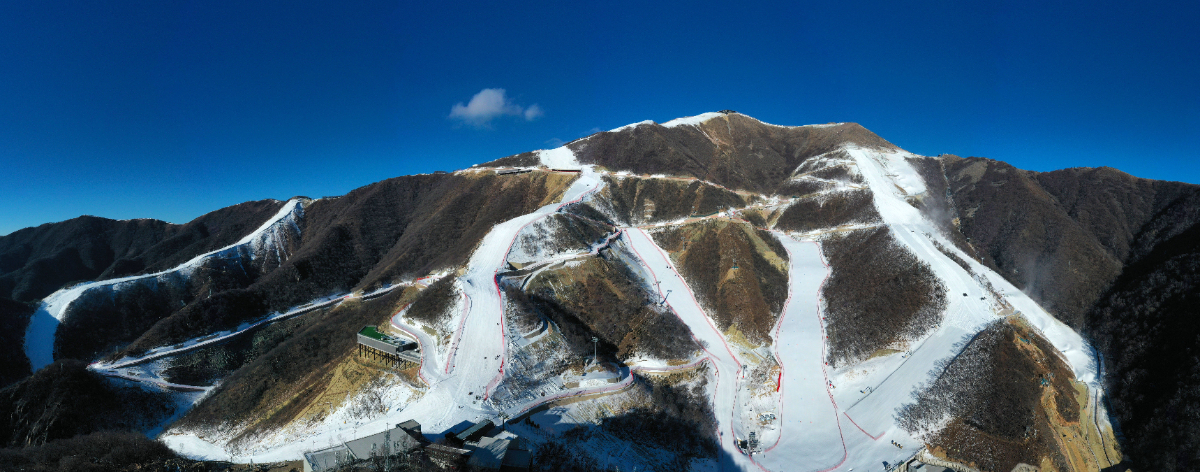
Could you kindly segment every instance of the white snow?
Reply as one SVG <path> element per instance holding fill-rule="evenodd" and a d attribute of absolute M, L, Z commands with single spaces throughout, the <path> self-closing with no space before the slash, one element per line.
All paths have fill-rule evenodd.
<path fill-rule="evenodd" d="M 194 457 L 258 462 L 296 459 L 302 452 L 336 439 L 375 434 L 403 420 L 415 419 L 429 432 L 445 431 L 465 421 L 476 421 L 502 413 L 531 408 L 529 404 L 497 405 L 490 401 L 489 396 L 503 377 L 508 358 L 503 302 L 496 281 L 496 274 L 504 268 L 505 259 L 518 233 L 526 226 L 599 189 L 603 184 L 589 165 L 565 192 L 561 203 L 547 205 L 531 213 L 495 225 L 472 254 L 465 273 L 459 277 L 464 297 L 468 302 L 464 311 L 456 311 L 451 323 L 462 327 L 453 336 L 452 351 L 445 353 L 443 366 L 436 361 L 437 343 L 421 329 L 412 327 L 400 316 L 394 317 L 392 323 L 417 339 L 421 347 L 424 362 L 419 370 L 420 377 L 430 385 L 418 399 L 371 419 L 342 424 L 326 424 L 305 432 L 265 438 L 246 450 L 230 451 L 213 445 L 226 438 L 218 433 L 206 438 L 193 431 L 169 431 L 163 438 L 168 445 Z M 624 381 L 599 388 L 583 388 L 567 391 L 561 395 L 579 395 L 624 388 L 632 379 L 627 374 Z"/>
<path fill-rule="evenodd" d="M 608 131 L 613 133 L 635 128 L 641 125 L 650 125 L 655 123 L 651 120 L 645 120 L 640 122 L 628 124 Z"/>
<path fill-rule="evenodd" d="M 894 234 L 921 258 L 932 265 L 944 282 L 949 278 L 958 279 L 965 285 L 973 287 L 976 291 L 967 298 L 976 301 L 985 296 L 979 283 L 931 244 L 933 239 L 938 239 L 943 246 L 953 251 L 970 264 L 973 272 L 984 275 L 991 284 L 1002 292 L 1004 297 L 1067 358 L 1078 380 L 1097 386 L 1097 368 L 1092 351 L 1079 334 L 1048 313 L 1001 276 L 960 251 L 950 242 L 942 238 L 933 224 L 925 220 L 916 209 L 906 203 L 895 187 L 902 187 L 906 193 L 924 192 L 924 185 L 918 186 L 920 179 L 904 159 L 913 155 L 899 151 L 883 151 L 854 148 L 850 151 L 874 192 L 876 205 L 884 219 L 895 230 Z M 887 191 L 889 170 L 893 176 L 891 191 Z M 955 287 L 947 287 L 951 295 L 956 293 Z M 912 228 L 908 232 L 902 228 Z"/>
<path fill-rule="evenodd" d="M 774 333 L 776 355 L 782 365 L 781 404 L 778 415 L 783 427 L 783 433 L 774 444 L 765 444 L 760 455 L 754 457 L 757 464 L 772 470 L 790 470 L 798 457 L 803 457 L 807 468 L 814 470 L 838 465 L 846 458 L 846 451 L 837 411 L 830 391 L 824 364 L 825 355 L 824 332 L 821 322 L 819 290 L 829 272 L 822 259 L 817 244 L 813 242 L 799 242 L 779 233 L 779 239 L 789 256 L 789 298 Z"/>
<path fill-rule="evenodd" d="M 417 340 L 424 355 L 419 374 L 428 387 L 419 393 L 402 386 L 389 394 L 396 407 L 375 418 L 355 420 L 339 409 L 329 420 L 308 430 L 270 436 L 246 450 L 228 451 L 220 445 L 226 436 L 174 431 L 162 438 L 174 449 L 192 457 L 260 461 L 295 458 L 315 446 L 378 432 L 401 420 L 416 419 L 428 433 L 437 434 L 465 421 L 475 421 L 502 413 L 516 415 L 552 400 L 622 391 L 633 381 L 629 371 L 669 371 L 709 364 L 709 387 L 723 463 L 696 463 L 698 468 L 816 472 L 878 469 L 882 460 L 892 465 L 913 455 L 923 443 L 895 424 L 896 409 L 912 401 L 912 393 L 927 383 L 941 361 L 959 353 L 967 339 L 998 318 L 990 290 L 980 284 L 990 283 L 1066 357 L 1079 379 L 1099 388 L 1093 352 L 1075 333 L 994 272 L 961 253 L 906 198 L 927 191 L 923 181 L 906 159 L 919 157 L 903 151 L 845 147 L 798 168 L 796 173 L 818 170 L 822 166 L 847 166 L 852 175 L 861 175 L 883 220 L 882 224 L 856 225 L 857 229 L 886 225 L 900 245 L 926 263 L 947 290 L 947 306 L 941 323 L 930 331 L 895 345 L 905 351 L 830 369 L 827 365 L 820 289 L 830 271 L 814 238 L 823 237 L 823 231 L 788 235 L 775 232 L 789 255 L 789 296 L 773 334 L 772 352 L 781 367 L 779 394 L 748 398 L 742 365 L 760 362 L 768 350 L 730 345 L 664 252 L 646 232 L 645 228 L 682 223 L 686 220 L 620 229 L 585 252 L 552 250 L 533 243 L 518 243 L 518 236 L 548 234 L 542 221 L 568 203 L 591 197 L 604 184 L 589 165 L 558 202 L 494 226 L 475 250 L 458 282 L 463 296 L 450 310 L 450 342 L 441 342 L 399 312 L 391 323 Z M 580 388 L 552 390 L 541 384 L 537 389 L 551 394 L 531 401 L 494 393 L 509 367 L 511 345 L 515 350 L 534 342 L 505 327 L 504 301 L 496 278 L 508 259 L 532 263 L 535 272 L 597 254 L 600 247 L 611 244 L 615 253 L 632 252 L 622 260 L 658 294 L 706 349 L 683 365 L 671 366 L 659 359 L 637 358 L 619 372 L 620 382 L 582 379 Z M 586 422 L 579 413 L 591 404 L 602 417 L 603 401 L 575 403 L 535 415 L 534 419 L 568 427 Z M 573 152 L 563 147 L 537 152 L 542 164 L 554 168 L 579 168 Z M 747 457 L 734 443 L 754 431 L 763 439 L 760 453 Z M 697 125 L 722 114 L 709 113 L 670 121 L 663 126 Z M 935 241 L 970 263 L 972 275 L 940 251 Z M 765 425 L 754 419 L 766 409 L 777 418 Z M 626 451 L 613 451 L 610 463 L 627 460 Z M 777 199 L 766 199 L 762 205 L 791 204 Z M 546 325 L 537 340 L 552 330 Z M 620 444 L 615 437 L 603 444 Z"/>
<path fill-rule="evenodd" d="M 920 212 L 907 203 L 906 198 L 926 191 L 922 180 L 906 159 L 918 157 L 902 151 L 847 148 L 849 164 L 864 177 L 873 194 L 876 207 L 899 244 L 927 263 L 946 288 L 948 305 L 941 325 L 917 339 L 907 340 L 907 351 L 826 372 L 822 329 L 816 301 L 817 288 L 828 273 L 814 245 L 784 236 L 780 238 L 789 253 L 789 301 L 774 334 L 774 348 L 783 370 L 778 412 L 781 430 L 760 426 L 744 419 L 753 415 L 729 411 L 738 408 L 762 408 L 761 401 L 730 402 L 738 396 L 724 393 L 730 382 L 724 382 L 737 368 L 737 358 L 720 355 L 723 341 L 697 304 L 694 308 L 688 296 L 670 296 L 669 303 L 699 338 L 708 343 L 717 378 L 713 402 L 721 429 L 743 439 L 752 427 L 767 441 L 753 458 L 753 467 L 745 464 L 739 450 L 731 449 L 727 435 L 722 435 L 722 447 L 731 453 L 739 468 L 784 471 L 872 470 L 885 460 L 892 465 L 911 456 L 923 443 L 895 424 L 896 410 L 912 398 L 911 394 L 927 383 L 939 362 L 958 353 L 969 338 L 998 317 L 989 292 L 979 281 L 988 279 L 1024 317 L 1066 355 L 1079 379 L 1097 388 L 1095 369 L 1090 350 L 1077 335 L 985 266 L 972 262 L 972 270 L 987 277 L 979 280 L 939 251 L 933 241 L 957 251 Z M 662 264 L 662 285 L 688 293 L 669 268 L 669 260 L 665 256 L 647 261 L 652 273 Z M 641 256 L 658 251 L 649 238 L 632 229 L 629 233 Z"/>
<path fill-rule="evenodd" d="M 942 324 L 921 339 L 914 340 L 908 355 L 897 354 L 841 369 L 831 379 L 846 449 L 848 458 L 834 470 L 868 469 L 885 460 L 893 464 L 911 455 L 922 443 L 895 424 L 894 417 L 899 406 L 912 401 L 911 394 L 926 383 L 938 362 L 959 352 L 964 342 L 997 317 L 989 301 L 987 292 L 972 276 L 938 250 L 933 244 L 934 239 L 955 251 L 954 246 L 941 238 L 935 226 L 904 200 L 906 196 L 924 191 L 924 185 L 905 159 L 914 156 L 905 152 L 849 148 L 849 152 L 873 192 L 875 206 L 898 241 L 930 266 L 934 273 L 947 288 L 948 304 Z M 1087 382 L 1095 376 L 1078 335 L 1055 320 L 981 264 L 972 262 L 972 270 L 987 275 L 994 285 L 1003 288 L 1009 299 L 1035 326 L 1039 326 L 1050 341 L 1067 355 L 1080 380 Z M 804 435 L 804 428 L 791 429 L 785 418 L 784 441 L 794 434 Z M 796 470 L 782 466 L 788 462 L 782 461 L 769 470 Z M 763 465 L 772 458 L 773 451 L 762 456 Z M 809 465 L 802 457 L 789 455 L 794 460 Z M 892 440 L 906 447 L 900 450 L 890 444 Z M 812 462 L 810 470 L 817 470 L 822 465 Z M 784 403 L 790 402 L 790 395 L 785 391 Z M 964 254 L 960 254 L 964 260 L 973 261 Z"/>
<path fill-rule="evenodd" d="M 652 238 L 641 229 L 631 229 L 625 232 L 638 257 L 644 261 L 646 269 L 653 278 L 655 287 L 664 296 L 671 309 L 690 329 L 693 335 L 702 345 L 716 371 L 713 393 L 713 409 L 717 419 L 719 443 L 731 464 L 721 464 L 722 468 L 730 466 L 747 469 L 751 466 L 749 459 L 738 450 L 734 440 L 746 437 L 735 420 L 737 407 L 736 394 L 742 363 L 733 353 L 720 331 L 703 310 L 686 283 L 674 267 L 668 256 L 655 244 Z"/>
<path fill-rule="evenodd" d="M 684 117 L 674 119 L 662 124 L 663 127 L 670 128 L 687 125 L 696 126 L 711 119 L 725 116 L 724 114 L 715 112 L 708 112 L 696 116 Z"/>
<path fill-rule="evenodd" d="M 235 459 L 234 455 L 221 447 L 204 440 L 192 433 L 168 433 L 157 438 L 174 451 L 185 457 L 198 460 L 230 460 Z M 294 460 L 302 456 L 298 454 L 286 460 Z"/>
<path fill-rule="evenodd" d="M 685 125 L 698 125 L 710 119 L 726 116 L 726 113 L 714 112 L 708 112 L 694 116 L 677 118 L 662 124 L 662 126 L 670 128 Z M 765 122 L 761 120 L 742 113 L 736 113 L 754 120 L 764 125 L 780 128 L 796 128 L 796 126 L 779 125 Z M 813 124 L 800 126 L 811 128 L 828 128 L 842 125 L 846 123 L 827 123 L 825 124 Z M 649 120 L 631 124 L 612 130 L 616 131 L 634 127 L 643 124 L 653 123 L 653 121 Z"/>
<path fill-rule="evenodd" d="M 160 277 L 177 272 L 186 277 L 209 257 L 238 256 L 244 248 L 251 259 L 269 249 L 280 251 L 281 238 L 279 232 L 282 227 L 289 227 L 298 232 L 297 220 L 304 214 L 300 200 L 292 198 L 276 214 L 257 229 L 230 246 L 197 256 L 175 268 L 156 273 L 80 284 L 58 290 L 44 299 L 30 321 L 25 338 L 25 352 L 30 361 L 32 370 L 36 371 L 53 362 L 54 337 L 59 324 L 63 322 L 68 306 L 86 292 L 95 289 L 106 289 L 119 290 L 121 285 L 133 281 Z M 238 254 L 224 254 L 235 250 Z"/>
<path fill-rule="evenodd" d="M 328 297 L 304 304 L 287 311 L 272 313 L 257 321 L 242 323 L 233 330 L 221 331 L 194 338 L 172 346 L 162 346 L 151 349 L 141 356 L 126 357 L 110 362 L 97 362 L 88 366 L 94 370 L 119 369 L 147 362 L 152 360 L 175 356 L 187 352 L 206 346 L 220 343 L 256 327 L 310 312 L 341 302 L 351 295 Z M 393 289 L 401 285 L 395 285 L 389 289 Z"/>
<path fill-rule="evenodd" d="M 539 150 L 535 152 L 542 164 L 552 169 L 567 169 L 574 170 L 581 169 L 580 163 L 577 160 L 572 150 L 565 146 L 561 146 L 550 150 Z"/>

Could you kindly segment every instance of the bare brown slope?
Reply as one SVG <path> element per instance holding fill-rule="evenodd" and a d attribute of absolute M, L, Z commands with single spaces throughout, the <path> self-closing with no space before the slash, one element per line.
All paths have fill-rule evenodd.
<path fill-rule="evenodd" d="M 828 194 L 807 196 L 798 198 L 782 212 L 776 221 L 775 228 L 787 231 L 804 232 L 850 224 L 868 224 L 881 223 L 881 218 L 874 205 L 873 196 L 869 190 L 849 189 Z"/>
<path fill-rule="evenodd" d="M 197 255 L 229 245 L 251 232 L 276 213 L 283 203 L 275 200 L 263 200 L 239 204 L 211 212 L 183 225 L 176 225 L 157 220 L 145 219 L 119 221 L 89 216 L 23 229 L 0 238 L 0 295 L 20 301 L 31 301 L 43 298 L 67 283 L 111 278 L 165 269 L 186 261 Z"/>
<path fill-rule="evenodd" d="M 1086 333 L 1105 356 L 1107 374 L 1105 379 L 1113 416 L 1117 419 L 1127 441 L 1122 447 L 1139 470 L 1195 470 L 1200 467 L 1200 325 L 1196 322 L 1200 300 L 1200 238 L 1200 192 L 1196 192 L 1161 211 L 1143 231 L 1135 248 L 1145 245 L 1152 249 L 1127 266 L 1113 286 L 1088 314 Z M 1150 244 L 1151 234 L 1161 238 Z"/>
<path fill-rule="evenodd" d="M 985 471 L 1011 471 L 1019 463 L 1042 465 L 1049 461 L 1058 470 L 1089 470 L 1084 468 L 1072 468 L 1056 425 L 1078 424 L 1080 408 L 1071 380 L 1073 376 L 1069 367 L 1049 342 L 1018 322 L 998 320 L 970 340 L 958 356 L 945 360 L 945 369 L 924 389 L 915 394 L 915 403 L 906 405 L 898 411 L 898 423 L 911 433 L 923 434 L 934 453 Z M 933 433 L 925 433 L 947 418 L 951 419 L 946 426 Z"/>
<path fill-rule="evenodd" d="M 541 159 L 533 152 L 524 152 L 513 156 L 509 156 L 476 166 L 474 167 L 506 167 L 510 166 L 525 167 L 536 167 L 541 165 Z"/>
<path fill-rule="evenodd" d="M 0 449 L 0 461 L 10 470 L 37 472 L 105 472 L 118 471 L 185 470 L 192 472 L 206 472 L 210 470 L 219 470 L 217 463 L 206 463 L 180 457 L 167 446 L 140 433 L 105 431 L 48 442 L 39 446 Z"/>
<path fill-rule="evenodd" d="M 1127 263 L 1145 254 L 1145 247 L 1140 253 L 1134 254 L 1135 240 L 1158 215 L 1162 211 L 1181 199 L 1200 190 L 1200 186 L 1178 182 L 1158 181 L 1138 178 L 1112 168 L 1102 167 L 1098 168 L 1074 168 L 1036 174 L 1037 182 L 1059 201 L 1067 215 L 1076 221 L 1116 258 Z M 1187 217 L 1169 217 L 1169 221 L 1187 221 Z"/>
<path fill-rule="evenodd" d="M 87 369 L 85 363 L 73 360 L 59 360 L 17 383 L 0 390 L 0 445 L 7 447 L 19 447 L 42 444 L 48 441 L 104 430 L 141 431 L 168 417 L 174 407 L 165 395 L 152 393 L 139 387 L 108 380 Z"/>
<path fill-rule="evenodd" d="M 1111 168 L 1076 168 L 1044 173 L 1017 171 L 1003 163 L 977 158 L 944 158 L 965 233 L 993 267 L 1012 282 L 1034 294 L 1045 307 L 1084 332 L 1106 359 L 1106 381 L 1114 416 L 1125 432 L 1124 448 L 1137 467 L 1156 470 L 1191 470 L 1200 464 L 1200 422 L 1195 406 L 1200 395 L 1195 347 L 1200 340 L 1195 321 L 1200 286 L 1198 248 L 1200 221 L 1200 186 L 1136 178 Z M 1004 264 L 1021 261 L 1035 261 L 1033 274 L 1019 274 L 1027 269 Z"/>
<path fill-rule="evenodd" d="M 888 227 L 831 234 L 821 242 L 823 254 L 829 261 L 831 272 L 822 289 L 822 296 L 825 301 L 830 363 L 835 366 L 850 364 L 869 358 L 881 349 L 904 349 L 903 344 L 923 334 L 940 323 L 947 301 L 946 289 L 928 266 L 896 241 Z"/>
<path fill-rule="evenodd" d="M 661 359 L 687 359 L 698 349 L 685 325 L 667 311 L 651 302 L 657 295 L 649 293 L 621 261 L 606 257 L 594 257 L 574 266 L 555 267 L 539 272 L 523 289 L 506 283 L 506 296 L 517 309 L 513 316 L 521 323 L 533 326 L 540 316 L 551 320 L 560 331 L 573 355 L 582 358 L 592 356 L 592 336 L 600 339 L 597 348 L 602 359 L 626 360 L 637 355 L 648 355 Z"/>
<path fill-rule="evenodd" d="M 614 132 L 601 132 L 567 144 L 581 163 L 598 165 L 613 170 L 623 170 L 643 174 L 661 174 L 696 177 L 734 189 L 748 190 L 766 194 L 773 194 L 797 166 L 807 158 L 834 150 L 845 143 L 871 147 L 895 147 L 857 123 L 847 123 L 826 127 L 787 127 L 770 125 L 737 113 L 730 113 L 695 126 L 686 125 L 668 128 L 658 124 L 644 124 Z M 535 163 L 530 154 L 525 153 L 486 163 L 481 166 L 526 165 Z"/>
<path fill-rule="evenodd" d="M 782 309 L 787 297 L 788 284 L 786 263 L 788 255 L 770 233 L 752 228 L 749 224 L 718 220 L 710 220 L 688 225 L 671 227 L 651 233 L 655 242 L 670 253 L 672 259 L 720 329 L 729 334 L 734 327 L 751 343 L 770 344 L 770 332 Z M 687 296 L 685 293 L 670 296 Z"/>
<path fill-rule="evenodd" d="M 298 248 L 279 267 L 254 277 L 249 285 L 207 296 L 158 321 L 126 349 L 134 352 L 229 327 L 275 310 L 287 309 L 318 297 L 364 288 L 370 289 L 408 277 L 463 264 L 493 225 L 529 212 L 558 199 L 574 177 L 545 172 L 499 176 L 488 173 L 441 174 L 393 178 L 355 190 L 341 197 L 318 200 L 306 207 L 302 235 Z"/>
<path fill-rule="evenodd" d="M 130 270 L 138 265 L 145 266 L 137 271 L 120 272 L 116 266 L 100 276 L 100 278 L 118 277 L 138 273 L 152 273 L 170 269 L 186 262 L 197 255 L 213 251 L 233 244 L 260 227 L 280 210 L 286 202 L 277 200 L 260 200 L 241 203 L 208 213 L 188 223 L 181 225 L 168 237 L 135 258 L 129 258 L 134 264 L 127 266 Z"/>
<path fill-rule="evenodd" d="M 200 403 L 175 424 L 180 428 L 244 425 L 243 438 L 264 430 L 285 425 L 301 415 L 323 392 L 331 379 L 334 369 L 353 355 L 356 341 L 353 334 L 363 326 L 384 324 L 393 313 L 412 300 L 417 289 L 397 290 L 373 300 L 352 301 L 312 314 L 309 320 L 277 345 L 271 347 L 226 378 Z"/>
<path fill-rule="evenodd" d="M 943 160 L 961 223 L 961 229 L 986 264 L 1027 292 L 1063 321 L 1076 328 L 1082 327 L 1083 315 L 1106 291 L 1125 265 L 1151 249 L 1160 227 L 1170 234 L 1173 220 L 1188 218 L 1183 214 L 1169 219 L 1155 216 L 1183 196 L 1196 192 L 1197 185 L 1139 179 L 1109 168 L 1080 168 L 1041 173 L 1019 170 L 1005 163 L 988 159 L 947 156 Z"/>
<path fill-rule="evenodd" d="M 498 176 L 487 174 L 447 185 L 428 195 L 421 206 L 415 209 L 413 220 L 415 222 L 385 255 L 383 263 L 377 265 L 360 285 L 366 286 L 395 277 L 424 274 L 434 269 L 461 265 L 469 258 L 475 247 L 495 224 L 532 212 L 540 207 L 560 200 L 562 194 L 577 177 L 563 174 L 535 172 L 513 176 Z"/>
<path fill-rule="evenodd" d="M 975 251 L 969 244 L 959 228 L 959 212 L 952 197 L 950 183 L 943 163 L 946 159 L 935 157 L 914 157 L 905 160 L 918 172 L 925 184 L 927 191 L 921 194 L 908 197 L 909 203 L 916 208 L 930 221 L 937 225 L 943 235 L 951 240 L 958 248 L 966 253 L 975 257 Z"/>
<path fill-rule="evenodd" d="M 1012 167 L 1006 163 L 978 158 L 947 158 L 946 169 L 961 222 L 961 229 L 986 264 L 1032 296 L 1045 308 L 1072 327 L 1081 328 L 1083 314 L 1102 293 L 1121 270 L 1121 261 L 1106 250 L 1087 229 L 1071 218 L 1054 196 L 1039 185 L 1035 174 Z"/>
<path fill-rule="evenodd" d="M 611 169 L 628 170 L 641 173 L 660 173 L 693 176 L 732 188 L 743 189 L 769 194 L 774 192 L 799 164 L 809 157 L 831 151 L 844 144 L 851 143 L 867 146 L 892 146 L 858 124 L 849 123 L 826 128 L 800 127 L 791 128 L 768 125 L 741 114 L 731 114 L 709 120 L 698 126 L 682 126 L 667 128 L 657 124 L 636 126 L 616 133 L 601 133 L 569 144 L 581 162 L 598 164 Z"/>
<path fill-rule="evenodd" d="M 743 208 L 751 198 L 698 180 L 655 178 L 614 178 L 606 176 L 604 180 L 606 185 L 601 191 L 601 201 L 592 204 L 605 206 L 604 210 L 613 215 L 621 224 L 636 225 L 675 220 L 693 216 L 709 215 L 730 208 Z"/>

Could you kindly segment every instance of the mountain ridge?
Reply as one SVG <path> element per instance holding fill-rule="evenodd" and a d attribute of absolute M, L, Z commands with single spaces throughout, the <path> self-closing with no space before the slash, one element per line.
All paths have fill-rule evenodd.
<path fill-rule="evenodd" d="M 751 374 L 760 383 L 808 361 L 778 352 L 781 334 L 764 335 L 793 308 L 770 290 L 783 280 L 770 268 L 781 255 L 775 237 L 811 241 L 829 250 L 834 282 L 820 298 L 826 304 L 870 294 L 877 308 L 823 306 L 820 324 L 839 353 L 829 357 L 827 378 L 843 387 L 828 394 L 846 401 L 857 381 L 852 368 L 892 366 L 940 335 L 944 318 L 961 324 L 960 306 L 1020 318 L 1041 310 L 1003 287 L 1010 282 L 1072 328 L 1102 339 L 1112 336 L 1111 313 L 1090 308 L 1137 284 L 1123 270 L 1154 254 L 1153 261 L 1166 261 L 1190 247 L 1179 239 L 1197 227 L 1197 185 L 1142 180 L 1106 169 L 1071 169 L 1036 174 L 987 159 L 912 155 L 854 123 L 796 127 L 773 126 L 730 111 L 657 123 L 637 123 L 566 143 L 551 162 L 539 151 L 517 154 L 448 174 L 400 177 L 365 186 L 341 197 L 304 202 L 293 232 L 276 236 L 273 257 L 254 248 L 248 259 L 270 261 L 236 277 L 220 275 L 229 262 L 214 261 L 213 269 L 182 284 L 184 309 L 151 304 L 130 308 L 125 321 L 159 310 L 137 339 L 122 338 L 107 359 L 139 355 L 157 347 L 290 310 L 316 298 L 347 295 L 346 301 L 242 335 L 272 340 L 276 347 L 250 350 L 232 342 L 187 354 L 197 360 L 237 354 L 242 359 L 207 373 L 233 382 L 210 387 L 208 398 L 178 423 L 201 435 L 221 411 L 243 419 L 230 442 L 254 449 L 257 441 L 284 441 L 275 431 L 306 420 L 329 425 L 320 402 L 335 399 L 325 385 L 354 370 L 348 342 L 323 340 L 358 324 L 389 323 L 400 331 L 408 321 L 439 334 L 423 346 L 433 364 L 449 372 L 452 360 L 439 337 L 475 327 L 483 301 L 478 292 L 458 303 L 474 279 L 461 277 L 501 227 L 540 212 L 596 229 L 560 231 L 530 224 L 514 229 L 512 242 L 498 260 L 532 264 L 530 270 L 495 269 L 497 290 L 504 279 L 508 295 L 500 294 L 499 324 L 511 316 L 527 329 L 543 325 L 560 346 L 541 353 L 525 352 L 520 335 L 501 327 L 501 337 L 514 340 L 513 363 L 530 356 L 560 363 L 590 355 L 588 336 L 600 337 L 601 356 L 632 370 L 671 360 L 646 357 L 643 346 L 654 339 L 630 319 L 659 316 L 627 307 L 614 312 L 620 323 L 603 322 L 608 313 L 580 302 L 606 300 L 600 307 L 617 306 L 642 296 L 686 320 L 707 319 L 734 359 L 755 359 Z M 690 303 L 676 294 L 652 295 L 657 274 L 637 248 L 657 247 L 695 297 Z M 691 424 L 730 425 L 741 438 L 752 423 L 725 410 L 716 389 L 710 407 L 682 408 Z M 452 379 L 423 366 L 399 377 L 395 392 L 438 392 L 436 384 Z M 888 421 L 872 399 L 842 411 L 867 437 Z M 1030 336 L 1047 336 L 1057 349 L 1080 349 L 1067 356 L 1081 380 L 1093 394 L 1100 383 L 1080 375 L 1081 346 L 1065 345 L 1051 320 L 1040 320 Z M 937 449 L 959 439 L 908 432 L 896 437 L 910 445 L 918 437 L 950 459 L 972 461 L 985 451 Z M 1071 470 L 1082 467 L 1081 449 L 1060 444 L 1039 446 L 1044 459 Z M 506 373 L 502 362 L 497 392 L 517 392 L 515 385 L 542 385 L 547 378 L 515 371 Z M 687 460 L 736 464 L 741 454 L 716 433 L 724 449 Z M 406 306 L 437 306 L 426 323 L 404 317 Z M 714 353 L 703 375 L 731 376 Z M 899 277 L 932 280 L 925 290 L 888 282 Z M 659 388 L 635 382 L 616 396 L 632 397 Z M 881 308 L 907 294 L 920 292 L 897 313 Z M 861 250 L 883 255 L 873 263 L 848 262 Z M 420 279 L 429 277 L 454 290 L 424 291 Z M 991 465 L 1034 458 L 1012 454 L 987 458 Z M 289 359 L 300 359 L 280 380 L 268 378 Z M 516 166 L 531 172 L 500 176 L 495 170 Z M 784 399 L 758 387 L 743 386 L 763 398 Z M 1039 399 L 1024 398 L 1012 404 L 1038 409 Z M 969 287 L 978 301 L 967 302 L 956 287 Z M 1091 396 L 1068 412 L 1097 407 Z M 1118 363 L 1124 370 L 1140 361 L 1139 354 Z M 979 429 L 966 419 L 951 431 Z M 350 382 L 363 395 L 378 387 Z M 862 460 L 843 445 L 846 462 Z M 537 242 L 544 237 L 556 241 L 553 251 Z M 171 379 L 170 369 L 143 374 Z M 124 273 L 111 267 L 93 277 Z M 1060 425 L 1038 424 L 1046 435 Z M 693 334 L 709 328 L 684 323 Z M 103 319 L 76 312 L 74 319 Z M 1060 383 L 1054 396 L 1070 391 Z M 595 187 L 573 189 L 585 180 Z M 1108 357 L 1113 342 L 1102 341 Z M 1131 452 L 1145 449 L 1135 440 Z"/>

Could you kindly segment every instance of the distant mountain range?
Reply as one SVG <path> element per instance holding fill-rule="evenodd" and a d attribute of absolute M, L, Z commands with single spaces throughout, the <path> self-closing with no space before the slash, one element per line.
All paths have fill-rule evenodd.
<path fill-rule="evenodd" d="M 0 239 L 0 444 L 37 452 L 78 435 L 114 430 L 148 433 L 191 460 L 281 461 L 416 419 L 431 442 L 487 417 L 530 442 L 538 470 L 609 469 L 873 470 L 916 461 L 965 469 L 1008 471 L 1024 466 L 1058 470 L 1189 470 L 1200 467 L 1200 324 L 1193 322 L 1200 296 L 1200 185 L 1140 179 L 1110 168 L 1073 168 L 1039 174 L 982 157 L 915 156 L 854 123 L 777 127 L 730 110 L 658 123 L 642 122 L 588 136 L 555 149 L 522 153 L 454 172 L 390 178 L 338 197 L 256 201 L 219 209 L 181 226 L 149 219 L 117 221 L 87 216 L 17 231 Z M 387 335 L 416 342 L 419 365 L 362 355 L 354 334 L 369 324 Z M 129 441 L 127 435 L 85 441 Z"/>

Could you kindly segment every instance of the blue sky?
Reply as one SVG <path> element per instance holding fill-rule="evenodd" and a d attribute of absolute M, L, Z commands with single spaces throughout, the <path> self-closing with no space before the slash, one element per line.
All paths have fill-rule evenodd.
<path fill-rule="evenodd" d="M 743 7 L 732 2 L 662 5 L 616 2 L 552 2 L 505 6 L 493 2 L 447 6 L 431 2 L 125 2 L 12 0 L 0 7 L 0 233 L 86 214 L 121 219 L 147 217 L 181 223 L 221 207 L 255 199 L 337 195 L 387 177 L 463 167 L 646 119 L 658 121 L 730 108 L 778 125 L 855 121 L 914 153 L 991 157 L 1039 171 L 1078 166 L 1112 166 L 1141 177 L 1200 183 L 1200 87 L 1200 2 L 1143 3 L 1049 2 L 785 2 Z"/>

